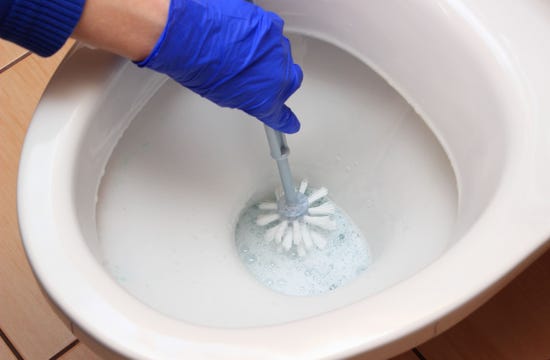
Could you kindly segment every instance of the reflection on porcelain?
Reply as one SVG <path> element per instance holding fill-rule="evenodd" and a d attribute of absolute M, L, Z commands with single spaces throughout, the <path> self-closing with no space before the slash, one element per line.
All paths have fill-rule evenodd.
<path fill-rule="evenodd" d="M 22 238 L 33 270 L 52 303 L 73 323 L 74 332 L 112 352 L 135 359 L 212 358 L 268 359 L 340 358 L 366 351 L 373 359 L 393 356 L 447 329 L 476 308 L 545 249 L 550 231 L 550 171 L 546 165 L 550 162 L 550 74 L 546 69 L 550 54 L 547 38 L 549 8 L 533 0 L 495 4 L 488 0 L 454 0 L 426 2 L 342 1 L 264 0 L 257 3 L 284 16 L 296 59 L 305 69 L 304 85 L 289 103 L 303 122 L 303 131 L 289 138 L 295 175 L 330 189 L 332 199 L 352 218 L 368 245 L 370 259 L 355 279 L 316 296 L 286 296 L 257 281 L 241 262 L 233 236 L 238 215 L 250 198 L 272 188 L 277 181 L 260 124 L 237 111 L 217 108 L 158 74 L 142 70 L 114 56 L 90 49 L 78 49 L 59 69 L 40 103 L 26 138 L 20 168 L 18 202 Z M 305 269 L 309 276 L 322 267 Z M 514 21 L 521 15 L 521 27 Z"/>

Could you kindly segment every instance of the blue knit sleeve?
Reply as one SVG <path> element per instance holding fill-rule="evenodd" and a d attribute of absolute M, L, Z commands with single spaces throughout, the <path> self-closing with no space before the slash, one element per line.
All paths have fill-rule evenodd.
<path fill-rule="evenodd" d="M 0 0 L 0 37 L 26 48 L 42 56 L 50 56 L 60 49 L 72 33 L 81 16 L 85 1 L 86 0 Z M 2 11 L 5 11 L 2 19 Z"/>
<path fill-rule="evenodd" d="M 4 18 L 10 9 L 12 4 L 12 0 L 0 0 L 0 26 L 2 23 Z"/>

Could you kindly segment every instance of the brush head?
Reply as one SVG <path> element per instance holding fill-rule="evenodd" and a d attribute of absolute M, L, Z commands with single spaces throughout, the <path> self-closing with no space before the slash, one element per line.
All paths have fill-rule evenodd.
<path fill-rule="evenodd" d="M 312 296 L 334 291 L 338 288 L 350 282 L 368 268 L 371 260 L 370 250 L 366 241 L 360 230 L 346 213 L 327 197 L 328 193 L 325 189 L 307 189 L 305 181 L 302 186 L 302 193 L 308 200 L 307 212 L 296 218 L 288 218 L 279 211 L 279 199 L 283 197 L 279 192 L 276 196 L 256 195 L 240 213 L 235 228 L 235 244 L 238 255 L 247 270 L 262 284 L 268 288 L 286 295 L 301 296 Z"/>
<path fill-rule="evenodd" d="M 334 204 L 327 199 L 328 190 L 324 188 L 308 190 L 308 182 L 304 180 L 300 185 L 297 194 L 298 201 L 294 204 L 288 204 L 285 198 L 280 192 L 276 192 L 275 201 L 259 203 L 258 208 L 264 212 L 256 218 L 257 226 L 264 226 L 268 227 L 264 238 L 266 242 L 274 242 L 277 246 L 277 250 L 289 252 L 294 249 L 301 258 L 314 248 L 325 249 L 327 242 L 324 233 L 336 230 L 336 224 L 332 217 L 335 211 Z"/>

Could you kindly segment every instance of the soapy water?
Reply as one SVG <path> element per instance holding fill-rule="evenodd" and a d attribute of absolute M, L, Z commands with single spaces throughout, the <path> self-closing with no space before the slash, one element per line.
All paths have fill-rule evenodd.
<path fill-rule="evenodd" d="M 260 283 L 273 290 L 286 295 L 301 296 L 314 296 L 333 291 L 349 283 L 363 273 L 372 261 L 369 247 L 360 230 L 343 210 L 335 206 L 335 212 L 332 216 L 336 224 L 336 231 L 319 231 L 327 241 L 326 247 L 322 249 L 314 248 L 301 258 L 294 247 L 291 252 L 282 252 L 274 241 L 268 242 L 264 239 L 268 227 L 256 225 L 256 220 L 258 216 L 264 213 L 256 204 L 252 204 L 243 210 L 238 221 L 235 233 L 236 245 L 239 256 L 248 270 Z"/>

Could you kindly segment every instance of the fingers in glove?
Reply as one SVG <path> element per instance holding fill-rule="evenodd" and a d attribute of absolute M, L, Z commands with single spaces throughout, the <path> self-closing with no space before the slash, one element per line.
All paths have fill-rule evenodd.
<path fill-rule="evenodd" d="M 270 127 L 276 130 L 289 134 L 295 133 L 299 131 L 301 126 L 296 116 L 288 106 L 283 105 L 281 109 L 275 112 L 271 115 L 260 120 Z"/>

